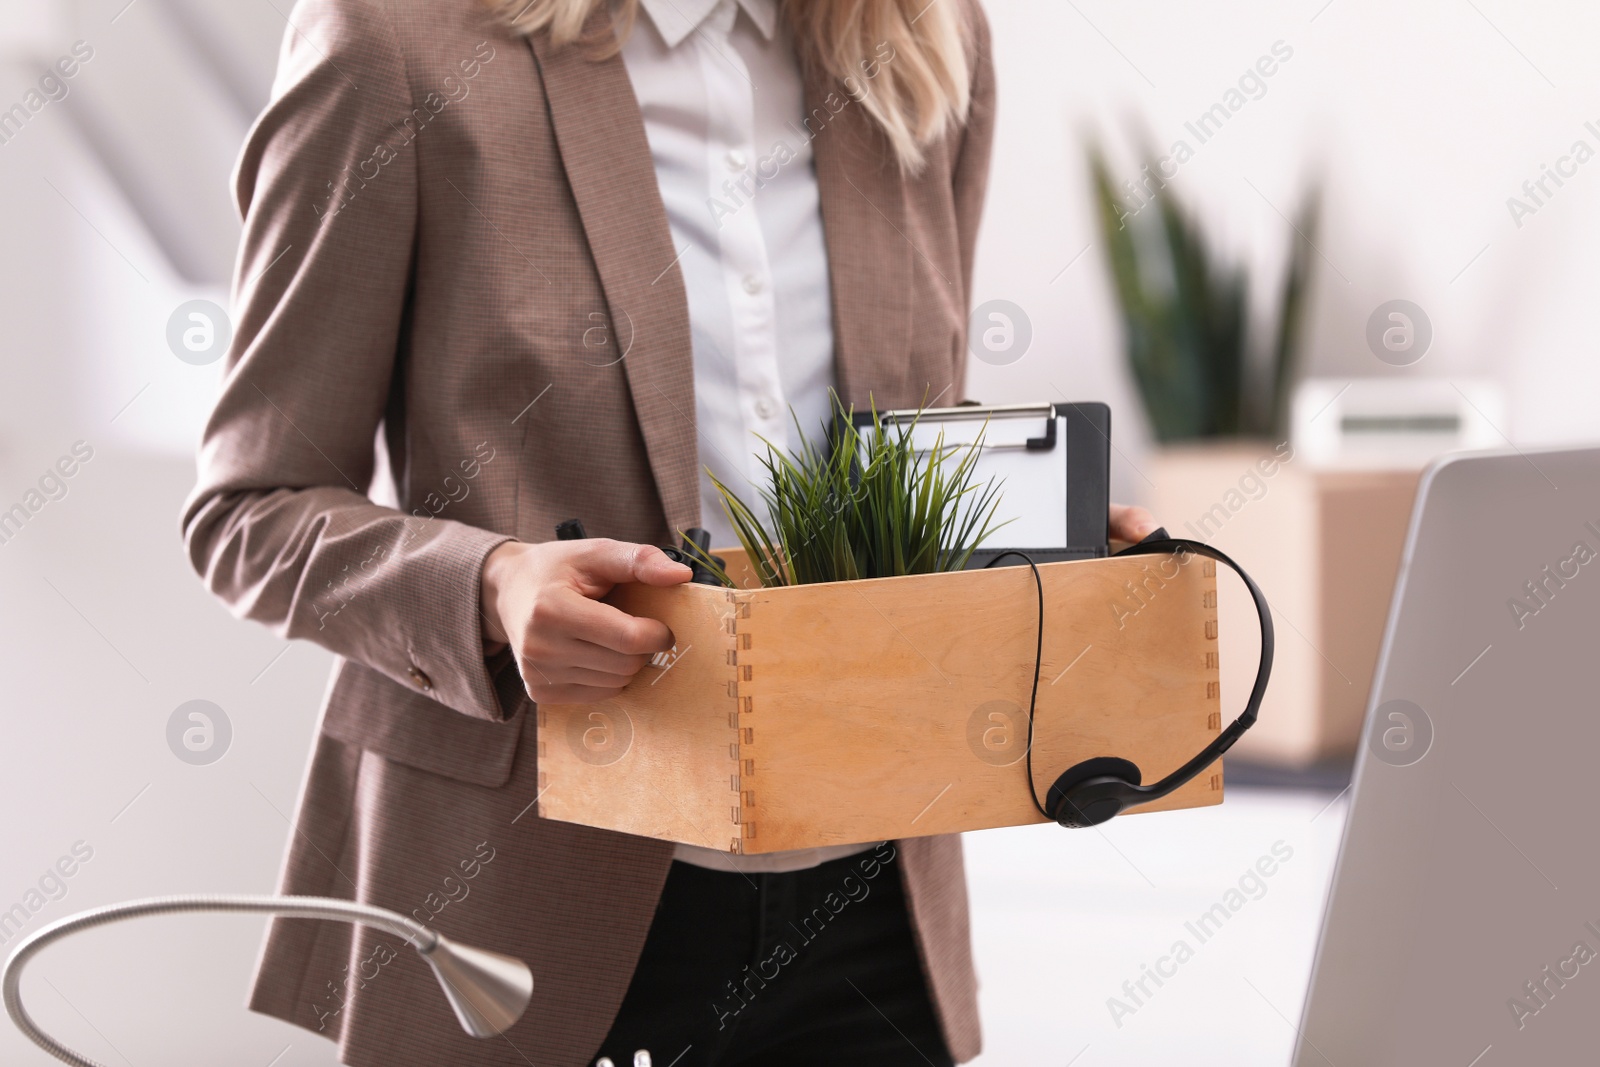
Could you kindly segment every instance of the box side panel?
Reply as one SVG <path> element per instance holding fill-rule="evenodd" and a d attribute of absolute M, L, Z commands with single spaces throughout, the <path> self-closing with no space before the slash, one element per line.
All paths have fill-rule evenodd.
<path fill-rule="evenodd" d="M 753 590 L 761 587 L 760 578 L 744 550 L 738 547 L 712 547 L 712 553 L 723 558 L 725 572 L 736 588 L 743 590 Z"/>
<path fill-rule="evenodd" d="M 1318 631 L 1323 593 L 1316 562 L 1325 555 L 1316 502 L 1318 476 L 1300 460 L 1280 456 L 1261 444 L 1216 444 L 1164 447 L 1152 453 L 1148 470 L 1156 485 L 1147 504 L 1176 534 L 1206 541 L 1240 561 L 1269 596 L 1275 609 L 1301 629 L 1303 637 L 1287 632 L 1278 643 L 1272 683 L 1263 705 L 1260 722 L 1229 752 L 1229 758 L 1301 767 L 1318 759 L 1321 735 L 1321 683 L 1327 662 L 1319 651 L 1328 652 L 1325 633 Z M 1251 687 L 1259 649 L 1253 604 L 1241 582 L 1226 573 L 1220 581 L 1219 617 L 1228 647 L 1221 679 L 1224 709 L 1240 708 Z M 1260 497 L 1239 495 L 1241 475 L 1258 474 L 1268 489 Z"/>
<path fill-rule="evenodd" d="M 739 838 L 738 725 L 731 693 L 734 599 L 738 594 L 704 585 L 663 589 L 628 584 L 607 599 L 628 613 L 663 620 L 677 639 L 673 650 L 656 657 L 616 699 L 585 705 L 542 705 L 538 708 L 539 816 L 722 850 L 737 848 Z"/>
<path fill-rule="evenodd" d="M 1043 821 L 1028 794 L 1025 761 L 1038 620 L 1034 578 L 1026 566 L 747 593 L 750 611 L 736 625 L 743 790 L 748 796 L 743 850 L 756 852 L 942 833 Z M 1176 768 L 1211 741 L 1221 728 L 1215 565 L 1208 560 L 1148 556 L 1041 565 L 1046 615 L 1035 726 L 1034 777 L 1041 799 L 1062 769 L 1094 756 L 1117 755 L 1137 763 L 1149 782 Z M 1160 810 L 1220 803 L 1222 792 L 1220 764 L 1168 798 L 1139 810 Z"/>

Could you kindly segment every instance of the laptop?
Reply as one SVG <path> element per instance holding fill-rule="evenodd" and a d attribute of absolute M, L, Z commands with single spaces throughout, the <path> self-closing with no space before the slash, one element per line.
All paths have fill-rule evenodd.
<path fill-rule="evenodd" d="M 1294 1067 L 1392 1067 L 1439 1063 L 1464 1067 L 1595 1063 L 1600 1050 L 1600 449 L 1462 455 L 1441 460 L 1425 475 L 1415 508 L 1368 710 L 1349 811 L 1296 1045 Z"/>

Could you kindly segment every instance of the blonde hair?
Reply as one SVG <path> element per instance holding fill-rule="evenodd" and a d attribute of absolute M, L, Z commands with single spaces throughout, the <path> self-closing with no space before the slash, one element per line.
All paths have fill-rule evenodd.
<path fill-rule="evenodd" d="M 778 0 L 803 68 L 816 69 L 842 83 L 850 97 L 863 107 L 887 139 L 903 171 L 916 172 L 924 163 L 926 149 L 965 120 L 970 102 L 970 77 L 967 41 L 970 32 L 957 0 Z M 615 55 L 637 17 L 639 0 L 621 0 L 617 33 L 585 38 L 584 27 L 591 14 L 608 0 L 484 0 L 497 17 L 515 31 L 528 36 L 546 30 L 554 44 L 585 46 L 596 59 Z"/>

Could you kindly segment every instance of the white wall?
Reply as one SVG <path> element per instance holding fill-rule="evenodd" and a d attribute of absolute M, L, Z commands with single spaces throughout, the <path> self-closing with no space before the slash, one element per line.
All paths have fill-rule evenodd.
<path fill-rule="evenodd" d="M 271 889 L 329 658 L 229 619 L 190 575 L 178 542 L 177 513 L 193 474 L 187 454 L 215 384 L 215 369 L 183 365 L 164 348 L 165 319 L 181 300 L 218 293 L 204 268 L 233 237 L 214 209 L 237 147 L 240 102 L 264 89 L 288 4 L 96 1 L 8 8 L 0 35 L 0 106 L 9 105 L 73 39 L 92 39 L 105 61 L 84 70 L 77 98 L 48 106 L 0 156 L 0 508 L 13 504 L 76 439 L 91 442 L 97 455 L 0 555 L 0 677 L 6 678 L 5 743 L 0 749 L 0 909 L 22 899 L 45 868 L 81 838 L 96 854 L 26 928 L 90 905 L 156 892 Z M 1121 366 L 1113 310 L 1091 221 L 1077 131 L 1142 119 L 1164 145 L 1280 38 L 1295 55 L 1179 174 L 1172 191 L 1198 200 L 1229 245 L 1269 269 L 1281 261 L 1287 227 L 1262 196 L 1288 214 L 1306 175 L 1322 174 L 1330 192 L 1310 335 L 1313 370 L 1328 374 L 1496 375 L 1513 393 L 1507 433 L 1527 444 L 1600 437 L 1600 368 L 1590 327 L 1600 206 L 1600 161 L 1591 163 L 1518 230 L 1504 200 L 1567 147 L 1600 112 L 1600 71 L 1592 61 L 1600 13 L 1578 4 L 1442 3 L 1319 2 L 1120 5 L 1104 0 L 990 0 L 1002 94 L 999 135 L 976 294 L 1023 305 L 1036 328 L 1033 350 L 1012 367 L 974 366 L 972 394 L 995 401 L 1049 396 L 1052 381 L 1072 397 L 1109 399 L 1118 411 L 1118 493 L 1139 497 L 1143 422 Z M 282 1066 L 332 1063 L 328 1046 L 240 1010 L 259 924 L 223 920 L 122 930 L 42 959 L 27 992 L 42 1018 L 94 1055 L 118 1064 L 252 1062 Z M 157 235 L 140 215 L 140 201 L 103 174 L 72 109 L 146 92 L 116 114 L 151 155 L 137 165 L 157 225 L 181 182 L 207 190 L 206 225 Z M 1422 304 L 1436 325 L 1435 349 L 1415 369 L 1392 372 L 1366 352 L 1361 330 L 1374 305 L 1400 295 Z M 236 735 L 227 757 L 207 768 L 183 765 L 165 747 L 165 721 L 182 701 L 213 699 L 230 714 Z M 211 53 L 175 66 L 139 43 L 203 9 L 215 20 L 196 27 Z M 0 1025 L 0 1062 L 48 1063 Z M 189 269 L 165 259 L 169 247 L 188 248 Z M 179 940 L 158 952 L 158 928 Z M 184 86 L 204 99 L 185 108 Z M 976 892 L 979 909 L 1002 904 Z"/>
<path fill-rule="evenodd" d="M 0 669 L 6 681 L 0 767 L 0 911 L 19 903 L 33 911 L 24 932 L 88 906 L 165 892 L 272 890 L 330 657 L 230 619 L 193 576 L 178 541 L 178 509 L 193 480 L 192 448 L 218 379 L 218 366 L 195 367 L 176 359 L 165 341 L 167 318 L 180 303 L 198 296 L 218 300 L 237 234 L 226 180 L 247 121 L 238 94 L 220 89 L 214 64 L 173 32 L 176 6 L 159 0 L 98 0 L 81 4 L 29 3 L 0 16 L 0 109 L 17 102 L 78 39 L 94 47 L 63 99 L 45 105 L 0 152 L 0 511 L 24 499 L 44 471 L 80 441 L 94 454 L 0 551 Z M 97 933 L 45 953 L 31 968 L 23 994 L 42 1024 L 94 1058 L 114 1064 L 203 1064 L 225 1059 L 288 1067 L 332 1064 L 332 1046 L 242 1009 L 262 924 L 255 920 L 222 917 L 152 921 Z M 218 703 L 231 720 L 234 738 L 224 758 L 208 767 L 184 764 L 167 748 L 166 722 L 179 705 L 196 698 Z M 270 5 L 244 4 L 211 44 L 257 57 L 232 61 L 263 98 L 284 21 Z M 0 1025 L 0 1063 L 53 1063 L 6 1023 Z M 77 843 L 93 856 L 61 883 L 40 880 Z M 123 152 L 109 169 L 88 116 L 106 118 Z M 187 249 L 189 278 L 169 253 Z"/>
<path fill-rule="evenodd" d="M 1510 416 L 1501 428 L 1518 445 L 1600 440 L 1600 360 L 1596 360 L 1593 289 L 1600 284 L 1600 159 L 1589 162 L 1535 214 L 1514 225 L 1505 201 L 1582 138 L 1600 153 L 1600 136 L 1582 128 L 1592 118 L 1600 130 L 1600 69 L 1591 61 L 1600 11 L 1585 4 L 1358 0 L 1127 5 L 1095 0 L 1070 4 L 990 2 L 1001 100 L 997 150 L 976 281 L 976 300 L 1010 299 L 1031 315 L 1033 350 L 1010 367 L 974 363 L 969 392 L 988 401 L 1051 396 L 1051 381 L 1075 399 L 1108 399 L 1119 417 L 1116 487 L 1126 498 L 1141 496 L 1142 418 L 1122 364 L 1112 297 L 1092 217 L 1080 136 L 1083 129 L 1113 137 L 1145 125 L 1163 150 L 1180 137 L 1196 150 L 1167 191 L 1199 205 L 1222 242 L 1275 286 L 1290 233 L 1287 221 L 1308 178 L 1320 177 L 1328 192 L 1308 334 L 1309 372 L 1336 377 L 1406 375 L 1497 378 L 1510 393 Z M 1434 347 L 1416 367 L 1395 370 L 1373 358 L 1363 339 L 1367 317 L 1379 303 L 1407 298 L 1424 307 L 1435 327 Z M 1250 100 L 1203 146 L 1184 129 L 1280 39 L 1294 53 Z M 1121 174 L 1135 177 L 1130 154 Z"/>

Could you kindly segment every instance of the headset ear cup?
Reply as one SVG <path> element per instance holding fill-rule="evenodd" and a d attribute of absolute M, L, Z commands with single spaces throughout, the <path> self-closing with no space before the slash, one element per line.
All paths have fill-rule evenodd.
<path fill-rule="evenodd" d="M 1142 771 L 1130 761 L 1115 757 L 1100 757 L 1081 762 L 1062 773 L 1048 791 L 1045 807 L 1050 817 L 1064 827 L 1080 828 L 1098 825 L 1107 821 L 1138 800 L 1137 787 L 1142 783 Z"/>

